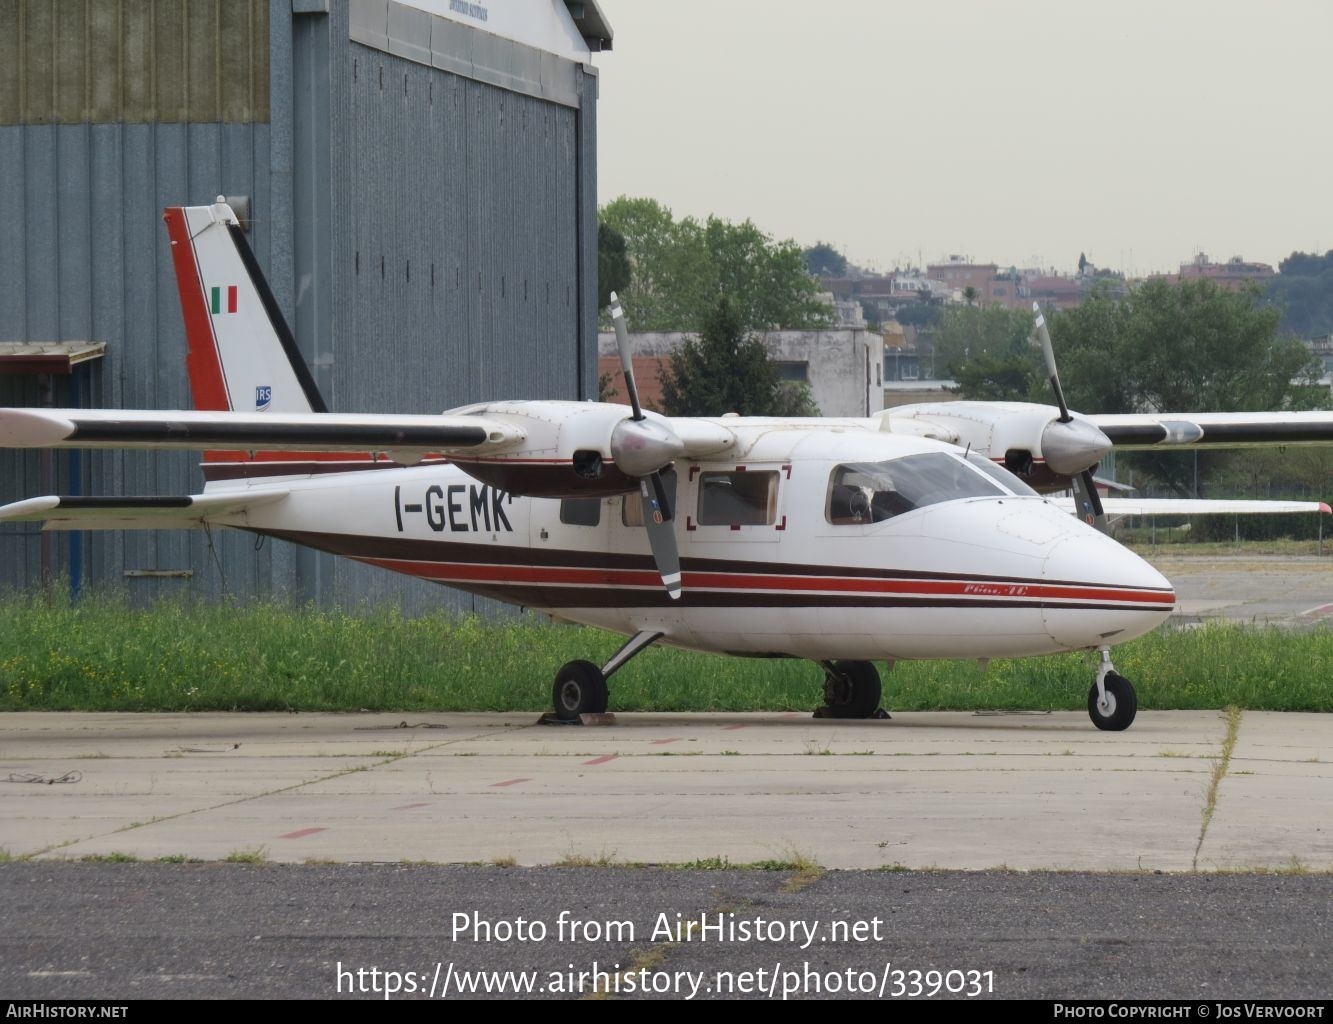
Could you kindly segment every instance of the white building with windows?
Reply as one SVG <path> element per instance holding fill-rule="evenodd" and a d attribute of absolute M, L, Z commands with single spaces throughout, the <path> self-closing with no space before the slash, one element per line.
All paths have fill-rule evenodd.
<path fill-rule="evenodd" d="M 863 328 L 847 327 L 843 328 L 757 332 L 777 366 L 780 379 L 807 384 L 823 417 L 856 417 L 872 415 L 884 409 L 884 343 L 881 335 Z M 692 335 L 682 332 L 630 333 L 636 380 L 643 405 L 662 411 L 660 375 L 674 349 Z M 599 333 L 599 374 L 611 376 L 612 401 L 627 402 L 614 332 Z"/>

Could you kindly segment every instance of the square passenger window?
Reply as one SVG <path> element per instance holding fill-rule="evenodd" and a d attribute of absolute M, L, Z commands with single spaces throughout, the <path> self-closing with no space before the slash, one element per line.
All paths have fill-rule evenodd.
<path fill-rule="evenodd" d="M 778 471 L 737 471 L 733 472 L 706 472 L 701 474 L 698 507 L 699 525 L 770 525 L 776 520 L 778 478 Z"/>
<path fill-rule="evenodd" d="M 600 522 L 601 498 L 567 498 L 561 500 L 559 517 L 562 524 L 584 526 L 597 526 Z"/>

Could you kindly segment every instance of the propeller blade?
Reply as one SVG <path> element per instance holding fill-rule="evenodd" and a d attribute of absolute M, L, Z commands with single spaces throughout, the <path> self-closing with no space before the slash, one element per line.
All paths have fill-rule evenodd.
<path fill-rule="evenodd" d="M 660 473 L 654 472 L 649 476 L 640 478 L 640 488 L 643 506 L 643 516 L 655 564 L 670 598 L 674 600 L 681 596 L 681 577 L 680 560 L 670 506 L 665 485 Z"/>
<path fill-rule="evenodd" d="M 1073 478 L 1073 483 L 1079 517 L 1104 534 L 1109 532 L 1103 505 L 1096 487 L 1092 469 L 1087 469 Z"/>
<path fill-rule="evenodd" d="M 610 295 L 610 311 L 632 413 L 631 422 L 644 423 L 643 427 L 628 428 L 623 421 L 614 431 L 611 447 L 618 466 L 628 473 L 653 467 L 651 472 L 639 476 L 644 522 L 655 564 L 670 599 L 679 599 L 681 592 L 681 570 L 670 499 L 660 469 L 671 462 L 683 449 L 683 445 L 670 428 L 656 423 L 647 423 L 640 404 L 633 368 L 627 327 L 618 295 L 613 291 Z"/>
<path fill-rule="evenodd" d="M 622 369 L 633 414 L 632 419 L 639 422 L 645 418 L 640 405 L 636 383 L 634 377 L 628 333 L 623 311 L 616 293 L 610 292 L 610 309 L 613 326 L 615 331 Z"/>
<path fill-rule="evenodd" d="M 652 495 L 656 502 L 656 511 L 664 521 L 670 521 L 674 519 L 670 498 L 667 493 L 664 481 L 660 472 L 653 472 L 649 478 L 652 488 Z M 646 514 L 651 510 L 645 509 Z"/>
<path fill-rule="evenodd" d="M 1059 422 L 1066 423 L 1072 419 L 1065 400 L 1059 378 L 1049 332 L 1039 304 L 1035 300 L 1032 305 L 1035 316 L 1035 330 L 1042 348 L 1048 374 L 1048 378 L 1054 392 L 1060 411 Z"/>

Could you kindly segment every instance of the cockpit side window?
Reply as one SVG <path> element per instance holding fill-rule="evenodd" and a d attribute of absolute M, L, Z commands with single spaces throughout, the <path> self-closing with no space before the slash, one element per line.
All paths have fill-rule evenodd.
<path fill-rule="evenodd" d="M 961 458 L 945 453 L 925 453 L 882 462 L 841 464 L 832 471 L 826 499 L 826 519 L 832 525 L 855 525 L 881 522 L 900 514 L 935 503 L 968 497 L 1003 496 L 1008 493 L 991 479 L 970 467 Z"/>

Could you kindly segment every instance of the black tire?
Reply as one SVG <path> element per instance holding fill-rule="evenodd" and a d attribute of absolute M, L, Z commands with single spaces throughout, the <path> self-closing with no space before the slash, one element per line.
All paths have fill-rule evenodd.
<path fill-rule="evenodd" d="M 1127 679 L 1115 672 L 1108 672 L 1104 680 L 1108 706 L 1105 710 L 1098 706 L 1098 690 L 1095 682 L 1091 688 L 1088 699 L 1088 712 L 1093 723 L 1097 728 L 1107 731 L 1122 731 L 1128 728 L 1135 719 L 1137 710 L 1137 699 L 1134 687 Z"/>
<path fill-rule="evenodd" d="M 553 687 L 553 704 L 556 717 L 564 721 L 573 721 L 583 714 L 598 714 L 607 711 L 609 699 L 609 691 L 606 679 L 596 665 L 581 659 L 563 665 L 556 675 Z"/>
<path fill-rule="evenodd" d="M 826 671 L 824 692 L 827 717 L 849 719 L 863 719 L 871 717 L 879 707 L 882 691 L 880 676 L 873 663 L 866 661 L 841 661 L 830 664 L 831 671 Z"/>

